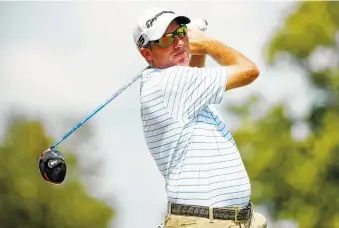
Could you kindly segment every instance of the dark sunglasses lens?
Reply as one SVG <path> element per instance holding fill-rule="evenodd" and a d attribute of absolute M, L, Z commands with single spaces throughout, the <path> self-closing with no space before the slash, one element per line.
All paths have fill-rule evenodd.
<path fill-rule="evenodd" d="M 159 46 L 164 47 L 168 46 L 172 44 L 173 44 L 174 39 L 173 38 L 172 36 L 164 36 L 160 38 L 159 41 Z"/>
<path fill-rule="evenodd" d="M 174 34 L 177 34 L 179 38 L 182 38 L 186 36 L 187 32 L 187 27 L 184 25 L 180 27 L 173 33 L 172 34 L 168 34 L 160 38 L 156 43 L 158 46 L 162 47 L 166 47 L 172 45 L 174 41 Z"/>
<path fill-rule="evenodd" d="M 181 38 L 185 37 L 186 33 L 187 35 L 187 31 L 186 27 L 180 27 L 177 31 L 178 36 Z"/>

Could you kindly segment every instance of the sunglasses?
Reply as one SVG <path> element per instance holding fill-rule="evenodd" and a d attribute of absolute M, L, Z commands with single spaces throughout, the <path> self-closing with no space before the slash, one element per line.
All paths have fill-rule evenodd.
<path fill-rule="evenodd" d="M 175 40 L 175 38 L 176 34 L 179 38 L 183 38 L 185 37 L 187 33 L 187 29 L 186 25 L 181 25 L 179 28 L 174 31 L 170 33 L 166 34 L 159 39 L 154 41 L 150 41 L 149 45 L 147 46 L 151 47 L 153 43 L 154 44 L 160 47 L 167 47 L 173 44 Z"/>

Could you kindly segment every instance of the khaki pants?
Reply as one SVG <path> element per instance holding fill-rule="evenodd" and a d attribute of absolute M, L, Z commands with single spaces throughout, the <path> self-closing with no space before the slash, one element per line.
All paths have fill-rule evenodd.
<path fill-rule="evenodd" d="M 254 212 L 249 220 L 245 222 L 239 222 L 235 223 L 234 221 L 226 220 L 218 220 L 214 219 L 212 220 L 205 218 L 196 217 L 190 216 L 180 216 L 171 214 L 167 218 L 165 222 L 165 228 L 239 228 L 267 228 L 267 222 L 266 218 L 262 215 L 256 212 Z"/>

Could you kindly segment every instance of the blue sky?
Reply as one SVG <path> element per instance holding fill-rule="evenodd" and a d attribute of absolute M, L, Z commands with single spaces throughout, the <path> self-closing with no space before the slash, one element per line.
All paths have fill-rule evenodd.
<path fill-rule="evenodd" d="M 287 12 L 295 2 L 285 1 L 235 1 L 203 1 L 197 2 L 189 1 L 125 2 L 0 2 L 0 107 L 1 127 L 7 112 L 13 108 L 23 111 L 28 115 L 41 118 L 52 136 L 59 138 L 79 121 L 107 99 L 122 86 L 129 82 L 146 64 L 133 45 L 132 32 L 138 13 L 149 6 L 162 6 L 193 18 L 203 18 L 209 21 L 208 33 L 212 36 L 240 51 L 258 64 L 261 70 L 261 76 L 252 85 L 226 93 L 221 106 L 216 106 L 232 130 L 238 125 L 227 112 L 227 104 L 242 103 L 251 94 L 258 93 L 263 96 L 261 113 L 268 107 L 279 102 L 286 102 L 289 113 L 301 117 L 306 114 L 310 104 L 309 93 L 310 89 L 302 74 L 295 69 L 283 67 L 273 68 L 267 66 L 263 58 L 263 49 Z M 164 213 L 166 198 L 162 178 L 148 152 L 143 136 L 139 114 L 139 82 L 127 90 L 99 113 L 90 121 L 93 128 L 93 135 L 82 146 L 77 144 L 77 133 L 71 136 L 64 145 L 87 155 L 82 161 L 83 165 L 99 160 L 103 163 L 97 170 L 97 175 L 87 182 L 94 194 L 113 203 L 118 214 L 112 226 L 120 228 L 141 227 L 156 227 Z M 207 64 L 211 66 L 217 64 L 209 58 Z"/>

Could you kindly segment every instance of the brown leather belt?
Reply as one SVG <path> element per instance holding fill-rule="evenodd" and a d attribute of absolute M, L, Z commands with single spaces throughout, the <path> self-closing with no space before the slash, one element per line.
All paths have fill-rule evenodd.
<path fill-rule="evenodd" d="M 246 221 L 251 218 L 252 214 L 252 204 L 250 203 L 249 202 L 248 206 L 236 208 L 226 207 L 211 208 L 204 206 L 187 205 L 179 204 L 175 204 L 171 203 L 170 206 L 170 213 L 175 215 L 188 216 L 192 216 L 206 218 L 210 218 L 210 211 L 213 212 L 213 219 L 225 220 L 242 221 Z"/>

